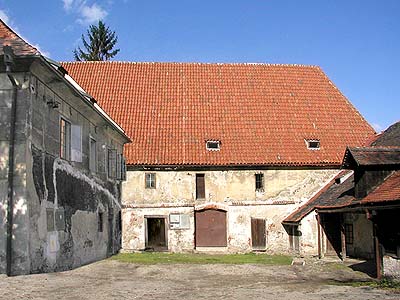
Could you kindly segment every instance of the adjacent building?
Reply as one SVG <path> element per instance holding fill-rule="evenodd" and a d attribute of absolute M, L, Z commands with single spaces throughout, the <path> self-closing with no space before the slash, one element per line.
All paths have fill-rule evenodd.
<path fill-rule="evenodd" d="M 309 242 L 315 245 L 320 257 L 327 255 L 339 256 L 342 260 L 351 257 L 375 261 L 375 269 L 377 277 L 385 276 L 400 280 L 400 223 L 398 218 L 400 211 L 400 121 L 390 127 L 376 138 L 368 147 L 350 147 L 346 150 L 342 165 L 344 170 L 335 180 L 330 183 L 316 196 L 284 220 L 284 224 L 296 230 L 309 226 L 310 215 L 318 227 L 318 237 Z M 294 237 L 301 241 L 303 236 Z"/>
<path fill-rule="evenodd" d="M 207 251 L 238 252 L 260 251 L 283 252 L 299 250 L 299 243 L 303 253 L 316 253 L 317 247 L 309 241 L 317 240 L 317 222 L 300 232 L 298 228 L 282 226 L 282 221 L 289 215 L 315 195 L 340 172 L 341 161 L 347 146 L 353 147 L 362 146 L 375 132 L 319 67 L 298 65 L 176 63 L 82 62 L 61 64 L 83 88 L 96 98 L 105 110 L 125 129 L 133 141 L 124 148 L 127 159 L 127 181 L 123 184 L 122 205 L 123 232 L 122 247 L 124 251 L 159 250 L 176 252 Z M 300 234 L 306 239 L 294 238 Z"/>
<path fill-rule="evenodd" d="M 68 74 L 60 65 L 40 54 L 38 50 L 28 44 L 0 20 L 0 228 L 0 273 L 11 275 L 65 270 L 107 257 L 120 249 L 121 239 L 121 182 L 124 178 L 123 145 L 130 140 L 124 132 L 102 109 Z"/>

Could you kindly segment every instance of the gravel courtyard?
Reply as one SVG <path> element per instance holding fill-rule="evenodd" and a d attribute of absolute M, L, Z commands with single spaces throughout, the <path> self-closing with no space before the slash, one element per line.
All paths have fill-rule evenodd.
<path fill-rule="evenodd" d="M 400 294 L 369 287 L 353 287 L 334 283 L 338 282 L 366 280 L 370 279 L 367 275 L 337 264 L 329 263 L 323 263 L 317 260 L 308 260 L 305 266 L 232 265 L 214 264 L 207 265 L 181 264 L 140 265 L 120 262 L 112 260 L 104 260 L 68 272 L 11 277 L 0 275 L 0 299 L 156 299 L 286 299 L 290 300 L 313 299 L 363 299 L 400 299 Z"/>

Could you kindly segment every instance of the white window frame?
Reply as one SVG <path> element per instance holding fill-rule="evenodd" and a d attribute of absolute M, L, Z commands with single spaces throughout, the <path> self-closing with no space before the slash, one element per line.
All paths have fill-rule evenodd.
<path fill-rule="evenodd" d="M 318 139 L 306 139 L 305 141 L 307 148 L 307 149 L 312 150 L 320 150 L 320 140 Z M 316 147 L 311 147 L 312 142 L 313 143 L 316 143 Z"/>
<path fill-rule="evenodd" d="M 61 116 L 59 124 L 60 140 L 60 147 L 59 152 L 60 158 L 67 160 L 71 160 L 71 123 L 67 120 Z"/>
<path fill-rule="evenodd" d="M 156 189 L 156 173 L 152 172 L 153 173 L 145 173 L 145 188 L 148 189 Z"/>
<path fill-rule="evenodd" d="M 206 142 L 206 149 L 209 151 L 220 151 L 221 142 L 217 140 L 209 140 L 207 141 Z M 215 145 L 217 147 L 211 147 L 211 145 Z"/>

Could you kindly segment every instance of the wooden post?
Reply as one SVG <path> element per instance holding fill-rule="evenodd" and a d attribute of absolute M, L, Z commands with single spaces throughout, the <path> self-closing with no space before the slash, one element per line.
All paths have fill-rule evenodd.
<path fill-rule="evenodd" d="M 374 244 L 375 248 L 375 253 L 376 267 L 376 271 L 377 279 L 380 280 L 382 279 L 382 268 L 381 261 L 382 261 L 381 257 L 381 253 L 379 243 L 379 239 L 377 233 L 377 224 L 375 223 L 373 223 Z"/>
<path fill-rule="evenodd" d="M 322 251 L 321 242 L 322 244 L 321 235 L 321 230 L 320 217 L 318 213 L 318 211 L 316 217 L 317 221 L 317 225 L 318 239 L 318 256 L 320 260 L 322 257 Z"/>
<path fill-rule="evenodd" d="M 344 221 L 344 217 L 342 213 L 341 218 L 341 258 L 343 262 L 346 258 L 346 243 L 345 236 Z"/>

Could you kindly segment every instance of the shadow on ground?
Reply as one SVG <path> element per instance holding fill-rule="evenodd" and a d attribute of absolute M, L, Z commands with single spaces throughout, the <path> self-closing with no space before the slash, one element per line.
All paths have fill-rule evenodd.
<path fill-rule="evenodd" d="M 373 261 L 365 261 L 361 262 L 349 265 L 350 268 L 354 271 L 358 271 L 366 274 L 371 277 L 376 278 L 376 273 L 375 262 Z"/>

